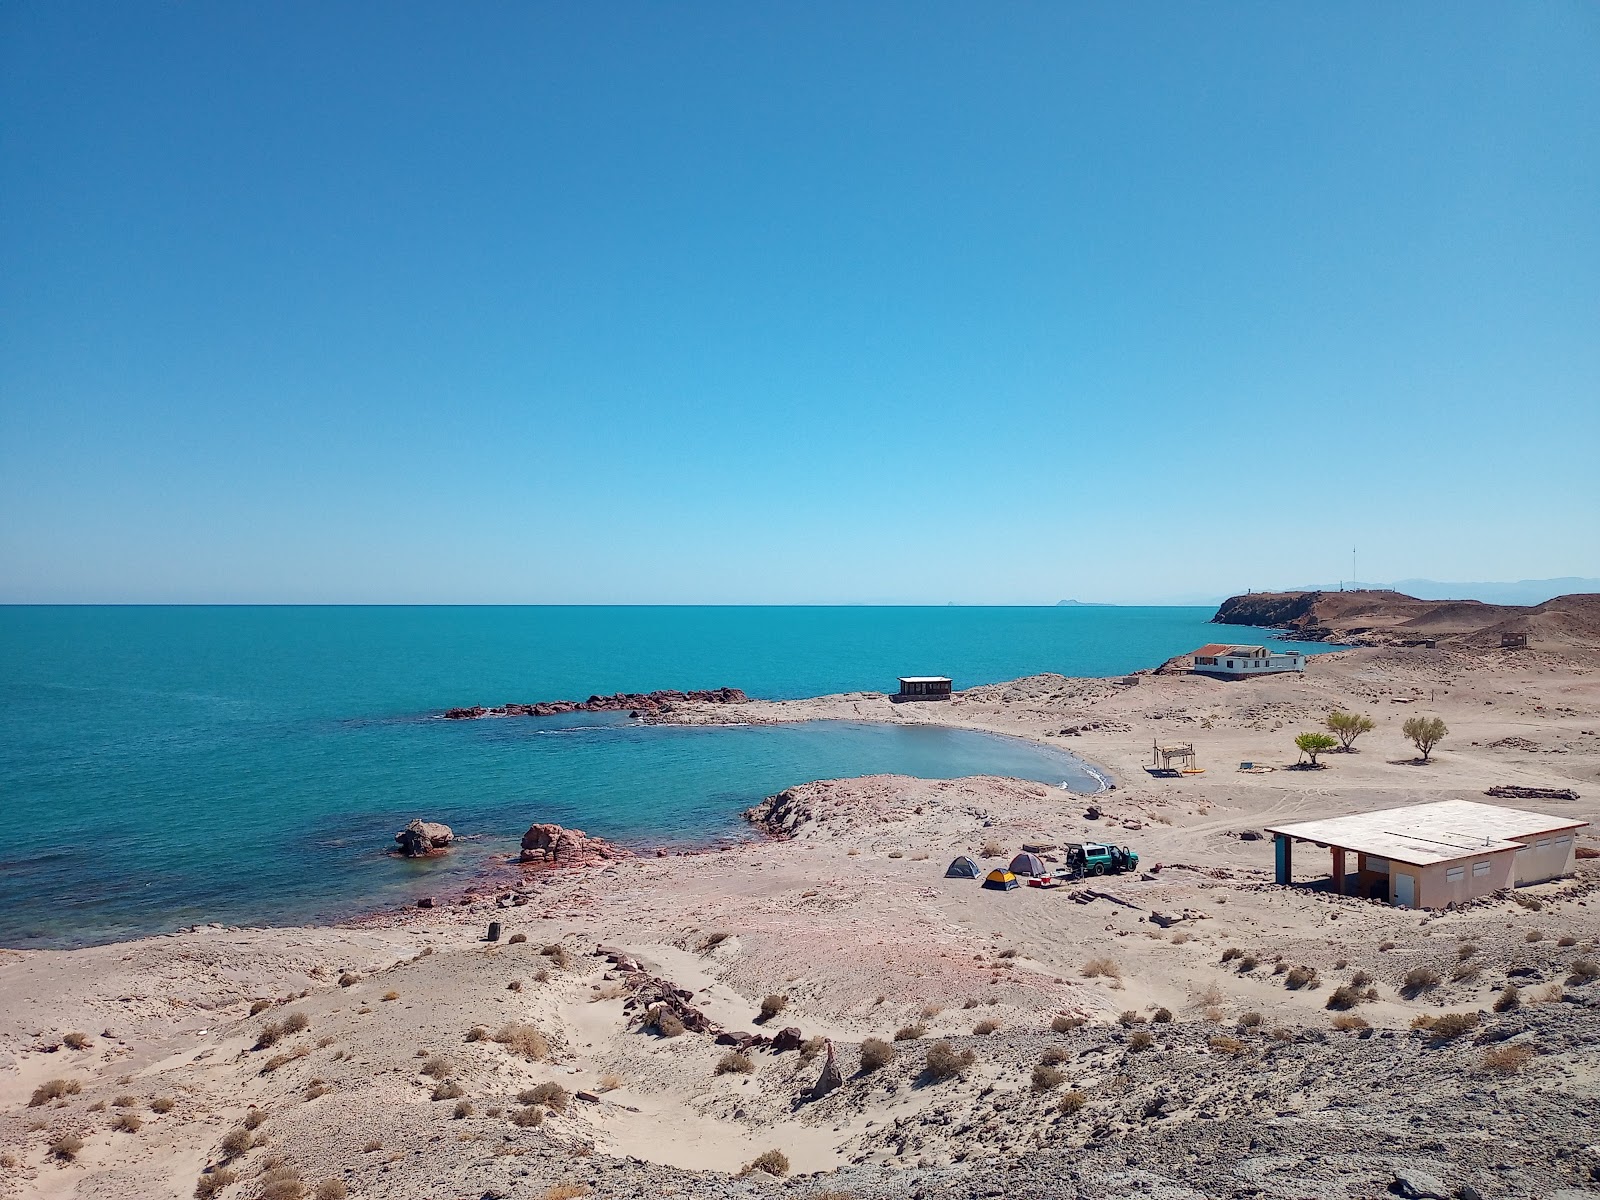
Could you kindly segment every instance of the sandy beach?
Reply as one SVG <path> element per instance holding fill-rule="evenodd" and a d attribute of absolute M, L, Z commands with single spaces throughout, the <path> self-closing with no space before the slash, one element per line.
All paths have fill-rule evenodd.
<path fill-rule="evenodd" d="M 1374 646 L 1314 656 L 1305 673 L 1228 682 L 1177 673 L 1088 680 L 1043 675 L 968 690 L 947 703 L 895 704 L 875 693 L 732 706 L 682 705 L 657 719 L 691 722 L 843 719 L 944 723 L 1061 745 L 1097 765 L 1116 785 L 1093 797 L 1001 778 L 930 781 L 888 776 L 808 784 L 771 801 L 764 816 L 788 834 L 713 852 L 631 857 L 593 869 L 525 871 L 518 885 L 340 928 L 215 928 L 72 951 L 0 952 L 0 1194 L 21 1197 L 161 1197 L 962 1196 L 1578 1197 L 1600 1187 L 1600 984 L 1583 964 L 1600 958 L 1600 858 L 1580 858 L 1576 876 L 1434 914 L 1333 895 L 1315 881 L 1328 864 L 1307 848 L 1293 889 L 1275 886 L 1265 825 L 1446 798 L 1483 800 L 1492 785 L 1575 789 L 1579 800 L 1503 802 L 1600 822 L 1600 652 Z M 1109 839 L 1141 854 L 1140 872 L 1047 890 L 986 891 L 942 871 L 961 852 L 993 866 L 1019 847 Z M 1297 770 L 1293 737 L 1337 707 L 1371 714 L 1377 727 L 1316 771 Z M 1153 741 L 1193 741 L 1205 774 L 1169 779 L 1147 774 Z M 1438 714 L 1451 732 L 1425 766 L 1399 732 L 1404 718 Z M 724 1034 L 674 1031 L 651 1007 L 666 992 Z M 831 1042 L 843 1083 L 812 1099 Z M 1331 992 L 1349 982 L 1365 997 L 1350 1011 L 1329 1010 Z M 748 1043 L 793 1028 L 798 1049 Z M 776 1149 L 787 1174 L 746 1169 Z M 1594 824 L 1579 835 L 1580 853 L 1600 846 Z M 1417 1020 L 1473 1014 L 1430 1031 Z"/>

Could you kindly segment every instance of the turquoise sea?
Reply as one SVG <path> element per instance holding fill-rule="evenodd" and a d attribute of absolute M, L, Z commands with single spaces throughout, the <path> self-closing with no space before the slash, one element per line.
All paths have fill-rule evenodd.
<path fill-rule="evenodd" d="M 509 851 L 532 821 L 556 821 L 641 847 L 694 844 L 747 835 L 737 813 L 765 795 L 805 780 L 888 772 L 940 778 L 994 772 L 1092 791 L 1096 779 L 1064 751 L 967 731 L 822 722 L 794 726 L 691 729 L 640 726 L 618 715 L 445 722 L 437 716 L 447 706 L 586 697 L 595 693 L 736 686 L 757 697 L 787 698 L 893 686 L 897 674 L 949 674 L 958 688 L 1043 671 L 1100 676 L 1150 666 L 1217 636 L 1207 608 L 288 607 L 0 607 L 0 806 L 7 835 L 0 849 L 0 946 L 47 946 L 111 940 L 202 922 L 281 924 L 332 919 L 457 886 Z M 444 861 L 406 862 L 389 855 L 393 832 L 414 815 L 447 822 L 466 839 Z"/>

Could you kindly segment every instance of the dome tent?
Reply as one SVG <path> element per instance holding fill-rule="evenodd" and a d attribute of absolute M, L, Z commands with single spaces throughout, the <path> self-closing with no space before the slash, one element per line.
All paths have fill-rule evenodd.
<path fill-rule="evenodd" d="M 995 868 L 988 873 L 982 886 L 987 889 L 1000 890 L 1012 890 L 1020 886 L 1016 876 L 1011 872 L 1003 868 Z"/>
<path fill-rule="evenodd" d="M 1015 856 L 1010 863 L 1009 869 L 1013 874 L 1034 877 L 1044 877 L 1050 875 L 1049 869 L 1039 856 L 1030 852 L 1023 852 Z"/>
<path fill-rule="evenodd" d="M 945 873 L 945 877 L 974 879 L 980 877 L 983 873 L 981 868 L 975 860 L 967 855 L 961 855 L 954 859 L 950 864 Z"/>

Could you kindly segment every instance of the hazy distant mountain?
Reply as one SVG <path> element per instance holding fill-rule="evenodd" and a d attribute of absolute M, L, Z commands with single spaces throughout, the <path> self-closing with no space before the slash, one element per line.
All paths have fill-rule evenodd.
<path fill-rule="evenodd" d="M 1085 602 L 1074 599 L 1070 599 L 1057 602 L 1056 607 L 1108 607 L 1113 605 L 1103 603 L 1091 602 Z"/>
<path fill-rule="evenodd" d="M 1424 600 L 1467 599 L 1499 604 L 1536 605 L 1559 595 L 1600 592 L 1600 578 L 1563 577 L 1551 579 L 1510 582 L 1446 582 L 1424 579 L 1405 579 L 1386 584 L 1344 582 L 1343 587 L 1348 590 L 1379 588 L 1388 588 Z M 1339 591 L 1340 584 L 1325 584 L 1285 589 L 1292 591 Z"/>

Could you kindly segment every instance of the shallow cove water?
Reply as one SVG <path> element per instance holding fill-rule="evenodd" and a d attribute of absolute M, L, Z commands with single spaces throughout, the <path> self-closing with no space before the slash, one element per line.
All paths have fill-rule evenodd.
<path fill-rule="evenodd" d="M 555 821 L 636 845 L 703 843 L 746 833 L 737 813 L 770 792 L 811 779 L 891 772 L 938 778 L 999 773 L 1092 791 L 1096 783 L 1068 753 L 971 731 L 836 722 L 706 729 L 641 726 L 615 715 L 446 722 L 436 717 L 448 705 L 585 697 L 596 692 L 733 685 L 770 698 L 892 687 L 895 674 L 949 673 L 960 687 L 1043 671 L 1101 675 L 1148 665 L 1214 637 L 1203 609 L 0 608 L 0 794 L 9 834 L 0 854 L 0 945 L 37 946 L 111 940 L 202 922 L 282 924 L 333 919 L 460 882 L 537 821 Z M 445 821 L 468 839 L 443 862 L 406 863 L 387 854 L 395 830 L 414 815 Z"/>

